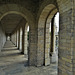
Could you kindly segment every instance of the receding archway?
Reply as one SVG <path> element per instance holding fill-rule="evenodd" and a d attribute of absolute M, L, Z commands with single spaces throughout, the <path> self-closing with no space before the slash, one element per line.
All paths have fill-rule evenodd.
<path fill-rule="evenodd" d="M 54 63 L 58 63 L 58 45 L 59 33 L 59 12 L 55 13 L 55 14 L 52 19 L 50 23 L 50 54 L 51 62 Z"/>
<path fill-rule="evenodd" d="M 53 20 L 54 20 L 54 16 L 57 13 L 57 9 L 53 9 L 52 11 L 51 10 L 48 16 L 45 24 L 45 58 L 46 58 L 46 62 L 45 63 L 48 62 L 47 64 L 44 65 L 48 65 L 48 64 L 51 64 L 49 63 L 50 60 L 49 60 L 50 59 L 51 50 L 54 50 L 55 49 L 55 41 L 54 40 L 55 37 L 54 36 L 56 35 L 54 34 L 54 21 Z M 51 33 L 49 31 L 50 31 L 50 27 L 51 27 Z M 53 21 L 53 23 L 50 22 Z M 53 24 L 50 26 L 50 24 Z M 53 20 L 52 19 L 53 19 Z M 53 33 L 52 33 L 53 32 Z"/>
<path fill-rule="evenodd" d="M 34 21 L 34 17 L 33 17 L 33 14 L 24 7 L 23 7 L 21 5 L 18 5 L 18 4 L 5 4 L 0 6 L 0 12 L 1 12 L 1 15 L 0 15 L 0 21 L 3 17 L 6 16 L 6 15 L 14 13 L 13 14 L 17 14 L 23 16 L 27 20 L 28 23 L 31 24 L 32 22 L 30 21 L 31 19 L 30 19 L 30 16 L 32 18 L 32 21 Z M 13 6 L 15 6 L 13 7 Z M 14 8 L 15 7 L 15 8 Z"/>
<path fill-rule="evenodd" d="M 10 14 L 16 14 L 16 15 L 19 15 L 22 16 L 24 19 L 26 19 L 27 22 L 28 22 L 29 25 L 33 25 L 33 28 L 31 27 L 31 32 L 33 32 L 33 34 L 35 33 L 33 31 L 32 29 L 34 28 L 34 23 L 33 22 L 36 21 L 34 20 L 33 14 L 23 7 L 19 5 L 16 4 L 6 4 L 1 6 L 1 9 L 3 9 L 3 10 L 0 10 L 1 13 L 1 15 L 0 15 L 0 20 L 2 20 L 6 16 Z M 11 35 L 14 35 L 11 37 L 16 44 L 16 41 L 13 36 L 15 35 L 16 30 L 15 31 L 13 31 L 13 33 Z M 19 42 L 20 40 L 19 39 L 21 38 L 19 36 L 17 42 L 19 47 Z M 12 7 L 12 6 L 15 6 L 15 8 Z M 19 28 L 17 29 L 19 31 Z M 17 8 L 16 10 L 15 8 Z M 30 17 L 32 18 L 30 19 Z M 32 21 L 30 21 L 32 19 Z M 10 9 L 11 6 L 11 9 Z M 31 46 L 31 43 L 30 43 Z M 5 10 L 3 11 L 3 10 Z M 15 36 L 17 38 L 17 37 Z M 34 56 L 34 54 L 33 55 Z M 30 58 L 31 59 L 31 57 Z M 30 63 L 31 64 L 31 62 Z M 9 9 L 8 8 L 9 8 Z M 8 9 L 8 10 L 7 10 Z M 20 34 L 20 33 L 19 33 Z M 13 37 L 13 38 L 12 38 Z M 31 54 L 30 54 L 31 55 Z M 32 59 L 33 60 L 33 59 Z M 31 61 L 31 60 L 30 60 Z M 34 63 L 35 63 L 35 62 Z"/>

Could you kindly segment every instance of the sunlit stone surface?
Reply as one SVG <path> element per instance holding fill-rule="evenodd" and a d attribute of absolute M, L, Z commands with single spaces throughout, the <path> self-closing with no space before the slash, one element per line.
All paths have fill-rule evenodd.
<path fill-rule="evenodd" d="M 1 55 L 0 56 L 0 75 L 57 75 L 57 67 L 56 63 L 52 64 L 49 66 L 35 67 L 32 66 L 28 67 L 28 62 L 26 57 L 25 59 L 25 56 L 21 54 L 19 50 L 18 51 L 17 47 L 14 46 L 16 45 L 12 45 L 14 44 L 10 41 L 7 41 L 5 44 L 5 45 L 1 53 L 3 54 Z"/>

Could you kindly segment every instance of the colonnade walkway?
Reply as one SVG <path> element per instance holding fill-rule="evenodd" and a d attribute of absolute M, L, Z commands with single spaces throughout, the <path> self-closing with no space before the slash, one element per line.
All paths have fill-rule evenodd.
<path fill-rule="evenodd" d="M 30 66 L 26 65 L 28 64 L 27 60 L 28 62 L 27 58 L 24 58 L 26 57 L 22 54 L 21 53 L 17 48 L 18 47 L 14 47 L 16 46 L 10 41 L 7 41 L 4 46 L 3 50 L 1 51 L 0 58 L 0 75 L 57 75 L 57 67 L 56 63 L 54 63 L 49 66 L 45 66 L 39 67 Z"/>

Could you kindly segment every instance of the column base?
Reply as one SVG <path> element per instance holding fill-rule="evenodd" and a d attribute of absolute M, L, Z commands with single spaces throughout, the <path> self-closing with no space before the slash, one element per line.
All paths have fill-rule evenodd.
<path fill-rule="evenodd" d="M 56 63 L 58 60 L 58 54 L 57 56 L 56 52 L 49 54 L 51 55 L 50 58 L 50 62 L 52 63 Z"/>

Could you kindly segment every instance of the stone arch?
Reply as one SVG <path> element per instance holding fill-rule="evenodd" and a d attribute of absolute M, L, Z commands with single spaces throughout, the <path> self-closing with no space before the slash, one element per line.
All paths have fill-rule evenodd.
<path fill-rule="evenodd" d="M 55 5 L 57 9 L 58 9 L 61 13 L 65 11 L 61 11 L 61 10 L 64 10 L 63 6 L 68 9 L 65 9 L 66 11 L 72 7 L 72 2 L 69 0 L 66 1 L 64 0 L 64 1 L 61 1 L 61 0 L 44 0 L 39 3 L 40 8 L 39 8 L 38 15 L 37 15 L 37 19 L 39 19 L 40 15 L 42 11 L 48 5 L 52 4 Z M 61 4 L 64 4 L 64 5 Z M 62 5 L 62 6 L 61 5 Z M 67 8 L 68 7 L 68 8 Z"/>
<path fill-rule="evenodd" d="M 49 57 L 49 42 L 48 41 L 49 40 L 49 37 L 47 35 L 48 35 L 48 30 L 49 30 L 50 22 L 52 18 L 56 12 L 58 11 L 55 5 L 52 4 L 47 5 L 43 10 L 40 16 L 39 21 L 38 21 L 38 53 L 40 52 L 40 55 L 38 54 L 37 55 L 39 55 L 39 56 L 37 56 L 37 59 L 39 59 L 39 60 L 37 61 L 39 66 L 44 64 L 44 65 L 49 65 L 50 64 L 50 57 Z M 39 57 L 42 57 L 39 59 Z M 45 37 L 46 35 L 47 37 Z M 45 40 L 45 38 L 47 39 Z M 47 32 L 45 33 L 45 32 Z M 41 60 L 42 60 L 42 61 Z M 41 61 L 41 62 L 40 61 Z M 40 62 L 40 63 L 39 62 Z M 40 63 L 41 63 L 41 64 Z"/>
<path fill-rule="evenodd" d="M 29 63 L 29 65 L 35 65 L 36 62 L 32 62 L 36 60 L 35 53 L 36 53 L 36 50 L 35 49 L 36 49 L 36 44 L 35 43 L 36 43 L 36 36 L 35 35 L 36 35 L 36 32 L 35 31 L 36 31 L 35 20 L 34 16 L 31 11 L 31 12 L 24 7 L 20 6 L 19 4 L 5 4 L 0 6 L 0 21 L 6 15 L 11 13 L 18 14 L 22 16 L 25 18 L 29 25 L 30 26 L 30 33 L 29 34 L 30 34 L 30 43 L 29 43 L 29 50 L 30 52 L 29 52 L 29 62 L 28 63 Z M 32 38 L 34 38 L 34 40 L 32 41 Z M 18 43 L 18 46 L 19 46 L 19 43 Z M 19 42 L 19 41 L 18 41 Z M 33 45 L 34 44 L 34 45 Z M 35 52 L 35 53 L 34 52 Z"/>
<path fill-rule="evenodd" d="M 50 57 L 50 50 L 51 42 L 49 30 L 50 26 L 50 23 L 52 19 L 57 12 L 59 10 L 55 9 L 49 14 L 49 16 L 46 21 L 45 26 L 45 57 L 46 61 L 45 59 L 45 65 L 49 64 L 49 62 L 50 60 L 48 59 L 50 59 L 49 55 Z M 47 60 L 48 62 L 48 63 L 46 62 Z"/>
<path fill-rule="evenodd" d="M 49 5 L 53 5 L 59 10 L 57 1 L 55 0 L 44 0 L 44 2 L 43 0 L 41 4 L 40 2 L 40 7 L 37 15 L 37 19 L 38 21 L 40 16 L 41 14 L 41 13 L 45 8 L 46 7 Z M 51 8 L 50 6 L 49 10 Z"/>
<path fill-rule="evenodd" d="M 12 13 L 20 15 L 24 17 L 27 21 L 29 23 L 33 22 L 34 20 L 33 14 L 24 7 L 21 6 L 17 4 L 3 4 L 5 5 L 1 5 L 0 8 L 0 20 L 5 16 L 8 14 L 11 14 Z M 33 19 L 32 20 L 32 21 L 29 20 Z M 30 19 L 30 17 L 31 17 L 31 18 Z"/>

